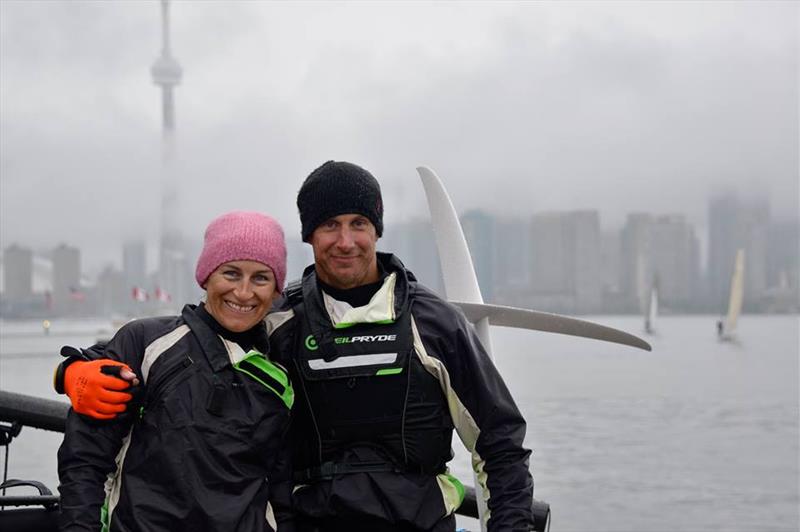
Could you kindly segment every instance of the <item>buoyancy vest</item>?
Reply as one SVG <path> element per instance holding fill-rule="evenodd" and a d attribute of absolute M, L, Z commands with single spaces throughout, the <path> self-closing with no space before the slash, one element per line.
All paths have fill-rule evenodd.
<path fill-rule="evenodd" d="M 341 474 L 374 471 L 389 471 L 437 474 L 444 471 L 448 460 L 452 458 L 451 444 L 453 425 L 440 384 L 422 365 L 414 353 L 410 300 L 400 307 L 395 320 L 376 323 L 358 323 L 336 328 L 324 308 L 321 296 L 313 279 L 303 281 L 304 286 L 286 290 L 296 317 L 294 362 L 296 400 L 294 418 L 296 424 L 294 465 L 296 481 L 300 483 Z"/>

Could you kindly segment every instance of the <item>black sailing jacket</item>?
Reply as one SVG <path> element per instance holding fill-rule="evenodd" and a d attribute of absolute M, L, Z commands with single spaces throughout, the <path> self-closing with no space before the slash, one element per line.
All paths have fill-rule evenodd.
<path fill-rule="evenodd" d="M 505 384 L 462 312 L 416 282 L 414 277 L 393 255 L 377 254 L 387 276 L 382 287 L 365 307 L 353 308 L 318 291 L 313 265 L 304 272 L 301 289 L 286 289 L 292 295 L 267 316 L 272 356 L 290 371 L 297 396 L 291 432 L 295 450 L 294 506 L 299 519 L 308 515 L 325 528 L 346 519 L 357 522 L 359 516 L 424 530 L 454 529 L 451 515 L 464 497 L 461 485 L 443 466 L 452 455 L 449 447 L 454 427 L 471 456 L 478 480 L 488 495 L 488 531 L 531 531 L 533 484 L 528 465 L 530 451 L 522 447 L 527 427 Z M 401 421 L 393 427 L 397 388 L 389 384 L 392 377 L 410 379 L 409 394 L 399 398 L 402 410 Z M 403 335 L 409 334 L 410 356 L 407 366 L 394 366 L 394 354 L 403 351 Z M 388 459 L 399 466 L 396 471 L 369 471 L 371 462 Z M 325 338 L 341 347 L 335 359 L 318 346 Z M 375 340 L 375 348 L 354 351 L 350 344 Z M 329 470 L 315 471 L 318 478 L 301 474 L 325 463 Z M 364 472 L 351 465 L 361 460 L 367 463 Z M 418 427 L 438 427 L 443 430 L 414 430 Z M 339 467 L 336 463 L 347 462 L 350 471 Z M 373 396 L 356 395 L 367 388 Z M 376 405 L 386 405 L 384 417 Z M 446 454 L 438 469 L 436 458 Z M 385 393 L 381 393 L 380 382 L 386 382 Z M 358 400 L 347 398 L 351 391 Z M 361 417 L 353 409 L 365 411 Z"/>
<path fill-rule="evenodd" d="M 101 356 L 125 362 L 137 373 L 145 388 L 141 412 L 110 422 L 91 420 L 70 411 L 64 441 L 58 453 L 63 530 L 160 531 L 271 531 L 282 518 L 290 495 L 274 492 L 274 480 L 281 480 L 281 467 L 289 464 L 279 454 L 285 449 L 283 438 L 288 427 L 291 392 L 285 372 L 258 352 L 245 353 L 239 345 L 217 336 L 197 314 L 195 306 L 186 305 L 181 316 L 141 319 L 125 325 L 107 345 Z"/>

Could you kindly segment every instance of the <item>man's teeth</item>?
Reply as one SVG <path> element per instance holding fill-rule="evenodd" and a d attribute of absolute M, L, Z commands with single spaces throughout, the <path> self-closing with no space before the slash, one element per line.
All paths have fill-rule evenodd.
<path fill-rule="evenodd" d="M 239 305 L 235 303 L 227 301 L 226 300 L 226 305 L 227 305 L 233 309 L 240 312 L 248 312 L 254 309 L 256 307 L 254 306 L 247 306 Z"/>

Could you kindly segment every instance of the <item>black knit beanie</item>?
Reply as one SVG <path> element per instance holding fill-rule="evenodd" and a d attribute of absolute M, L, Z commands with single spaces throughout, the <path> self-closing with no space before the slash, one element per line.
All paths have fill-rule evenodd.
<path fill-rule="evenodd" d="M 361 214 L 370 220 L 375 227 L 378 238 L 382 235 L 383 225 L 383 207 L 380 186 L 376 179 L 364 168 L 348 162 L 327 161 L 308 176 L 298 192 L 297 203 L 302 226 L 301 233 L 303 241 L 307 242 L 313 232 L 320 224 L 333 217 L 344 214 Z"/>

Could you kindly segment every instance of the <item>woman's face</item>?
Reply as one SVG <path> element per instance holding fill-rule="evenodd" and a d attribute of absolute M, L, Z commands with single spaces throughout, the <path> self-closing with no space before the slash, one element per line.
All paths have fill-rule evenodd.
<path fill-rule="evenodd" d="M 242 332 L 250 329 L 265 317 L 271 307 L 273 299 L 277 294 L 275 277 L 271 269 L 262 263 L 248 260 L 226 262 L 211 273 L 204 287 L 207 295 L 206 310 L 226 329 L 233 332 Z"/>

